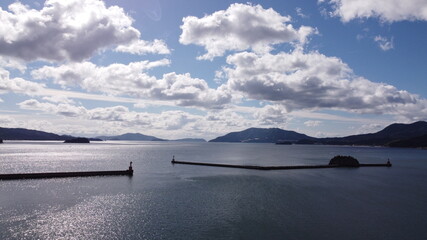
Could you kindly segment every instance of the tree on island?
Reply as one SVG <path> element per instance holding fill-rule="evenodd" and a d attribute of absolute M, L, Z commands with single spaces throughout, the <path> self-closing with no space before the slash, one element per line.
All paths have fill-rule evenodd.
<path fill-rule="evenodd" d="M 359 161 L 355 158 L 351 156 L 345 156 L 337 155 L 330 160 L 329 165 L 335 165 L 349 167 L 358 167 L 359 165 Z"/>
<path fill-rule="evenodd" d="M 80 138 L 75 138 L 69 139 L 64 141 L 64 143 L 90 143 L 90 140 L 88 138 L 84 138 L 78 137 Z"/>

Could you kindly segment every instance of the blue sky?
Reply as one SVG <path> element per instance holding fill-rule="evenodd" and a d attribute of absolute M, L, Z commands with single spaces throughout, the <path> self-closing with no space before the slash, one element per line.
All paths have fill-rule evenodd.
<path fill-rule="evenodd" d="M 200 137 L 208 139 L 233 131 L 238 131 L 251 127 L 277 127 L 300 132 L 313 136 L 340 136 L 378 131 L 393 122 L 412 122 L 427 119 L 427 45 L 427 2 L 414 0 L 404 1 L 381 0 L 265 1 L 216 1 L 174 0 L 118 1 L 80 0 L 66 1 L 53 0 L 49 1 L 1 1 L 0 8 L 0 127 L 22 127 L 58 133 L 91 136 L 137 132 L 164 138 Z"/>

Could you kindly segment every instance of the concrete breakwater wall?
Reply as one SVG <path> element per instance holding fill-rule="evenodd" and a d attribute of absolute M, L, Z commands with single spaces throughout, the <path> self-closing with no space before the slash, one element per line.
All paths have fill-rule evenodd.
<path fill-rule="evenodd" d="M 30 179 L 53 178 L 77 177 L 103 176 L 116 176 L 123 175 L 132 176 L 133 174 L 132 162 L 131 162 L 129 167 L 127 170 L 109 171 L 97 171 L 75 172 L 54 172 L 32 173 L 22 173 L 4 174 L 0 174 L 0 180 L 7 180 Z"/>
<path fill-rule="evenodd" d="M 259 170 L 281 170 L 304 169 L 311 169 L 332 168 L 336 168 L 349 167 L 347 166 L 343 166 L 335 164 L 319 165 L 311 165 L 277 166 L 266 166 L 244 165 L 223 164 L 211 163 L 191 162 L 181 161 L 177 161 L 174 159 L 170 162 L 173 164 L 181 164 L 201 166 L 219 167 L 236 168 L 246 169 Z M 390 162 L 388 162 L 384 164 L 360 164 L 356 167 L 390 167 L 392 166 Z"/>

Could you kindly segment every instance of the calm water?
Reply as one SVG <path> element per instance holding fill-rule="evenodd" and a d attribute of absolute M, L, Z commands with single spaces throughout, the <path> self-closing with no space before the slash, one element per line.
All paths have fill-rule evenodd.
<path fill-rule="evenodd" d="M 132 160 L 135 172 L 132 178 L 122 176 L 5 181 L 0 181 L 0 239 L 341 239 L 427 239 L 427 150 L 350 147 L 259 144 L 116 142 L 84 144 L 65 144 L 57 142 L 8 142 L 0 146 L 0 173 L 58 171 L 125 170 Z M 275 171 L 263 171 L 179 165 L 170 165 L 173 154 L 177 160 L 260 165 L 278 165 L 327 164 L 329 159 L 337 154 L 352 155 L 364 163 L 385 162 L 390 158 L 394 166 L 390 168 L 318 169 Z"/>

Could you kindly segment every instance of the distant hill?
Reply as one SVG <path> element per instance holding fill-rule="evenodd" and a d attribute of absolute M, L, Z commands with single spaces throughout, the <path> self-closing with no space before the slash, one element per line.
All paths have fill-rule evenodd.
<path fill-rule="evenodd" d="M 61 141 L 67 140 L 73 138 L 72 136 L 64 135 L 59 135 L 52 133 L 45 132 L 36 130 L 32 130 L 21 128 L 0 128 L 0 138 L 4 140 L 63 140 Z"/>
<path fill-rule="evenodd" d="M 270 128 L 266 129 L 262 128 L 251 128 L 238 132 L 233 132 L 209 141 L 210 142 L 235 142 L 258 143 L 274 143 L 284 141 L 289 141 L 294 142 L 305 139 L 315 139 L 312 137 L 310 137 L 304 134 L 299 133 L 292 131 L 283 130 L 278 128 Z"/>
<path fill-rule="evenodd" d="M 52 133 L 42 131 L 20 128 L 1 128 L 0 126 L 0 139 L 7 140 L 56 140 L 63 141 L 72 139 L 76 138 L 76 137 L 68 135 L 60 135 Z M 90 141 L 102 141 L 101 139 L 93 138 L 89 138 Z"/>
<path fill-rule="evenodd" d="M 375 133 L 364 134 L 333 138 L 316 138 L 292 131 L 283 130 L 278 128 L 251 128 L 238 132 L 232 132 L 209 141 L 210 142 L 235 142 L 258 143 L 284 143 L 307 144 L 344 145 L 358 145 L 379 146 L 402 147 L 416 147 L 427 148 L 427 122 L 423 121 L 419 121 L 411 124 L 392 124 L 380 131 Z M 61 140 L 63 141 L 75 138 L 74 136 L 66 135 L 60 135 L 52 133 L 21 128 L 0 128 L 0 139 L 7 140 Z M 137 133 L 128 133 L 116 136 L 101 136 L 94 138 L 89 138 L 90 141 L 109 140 L 157 141 L 169 141 L 164 139 Z M 205 142 L 205 139 L 189 138 L 184 138 L 171 141 L 198 142 Z"/>
<path fill-rule="evenodd" d="M 414 148 L 427 148 L 427 134 L 425 135 L 424 135 L 407 139 L 394 141 L 389 144 L 390 147 L 395 147 Z"/>
<path fill-rule="evenodd" d="M 114 136 L 100 136 L 96 137 L 105 140 L 119 140 L 138 141 L 167 141 L 153 136 L 144 135 L 139 133 L 127 133 L 125 134 Z"/>
<path fill-rule="evenodd" d="M 250 142 L 254 143 L 258 142 L 263 143 L 280 143 L 311 144 L 338 145 L 356 145 L 379 146 L 402 147 L 427 147 L 427 122 L 423 121 L 419 121 L 411 124 L 404 124 L 396 123 L 388 126 L 379 132 L 366 134 L 354 135 L 344 137 L 328 138 L 316 138 L 292 131 L 288 131 L 277 128 L 271 128 L 267 129 L 259 128 L 250 128 L 243 131 L 230 133 L 212 140 L 209 142 Z"/>
<path fill-rule="evenodd" d="M 206 142 L 206 140 L 205 139 L 197 138 L 185 138 L 181 139 L 170 140 L 168 141 L 184 142 Z"/>
<path fill-rule="evenodd" d="M 318 139 L 319 142 L 323 144 L 336 145 L 364 145 L 385 146 L 389 146 L 391 143 L 407 139 L 415 138 L 427 134 L 427 122 L 423 121 L 419 121 L 411 124 L 392 124 L 380 131 L 375 133 L 355 135 L 345 137 L 337 138 L 328 138 Z"/>
<path fill-rule="evenodd" d="M 22 128 L 0 128 L 0 139 L 3 140 L 54 140 L 63 141 L 77 138 L 75 136 L 67 135 L 60 135 L 52 133 L 42 131 L 26 129 Z M 101 136 L 93 138 L 87 138 L 91 141 L 114 140 L 119 140 L 142 141 L 169 141 L 152 136 L 145 135 L 138 133 L 127 133 L 122 135 L 112 136 Z M 183 139 L 178 139 L 173 141 L 199 142 L 207 142 L 203 139 L 189 138 L 185 138 Z"/>

